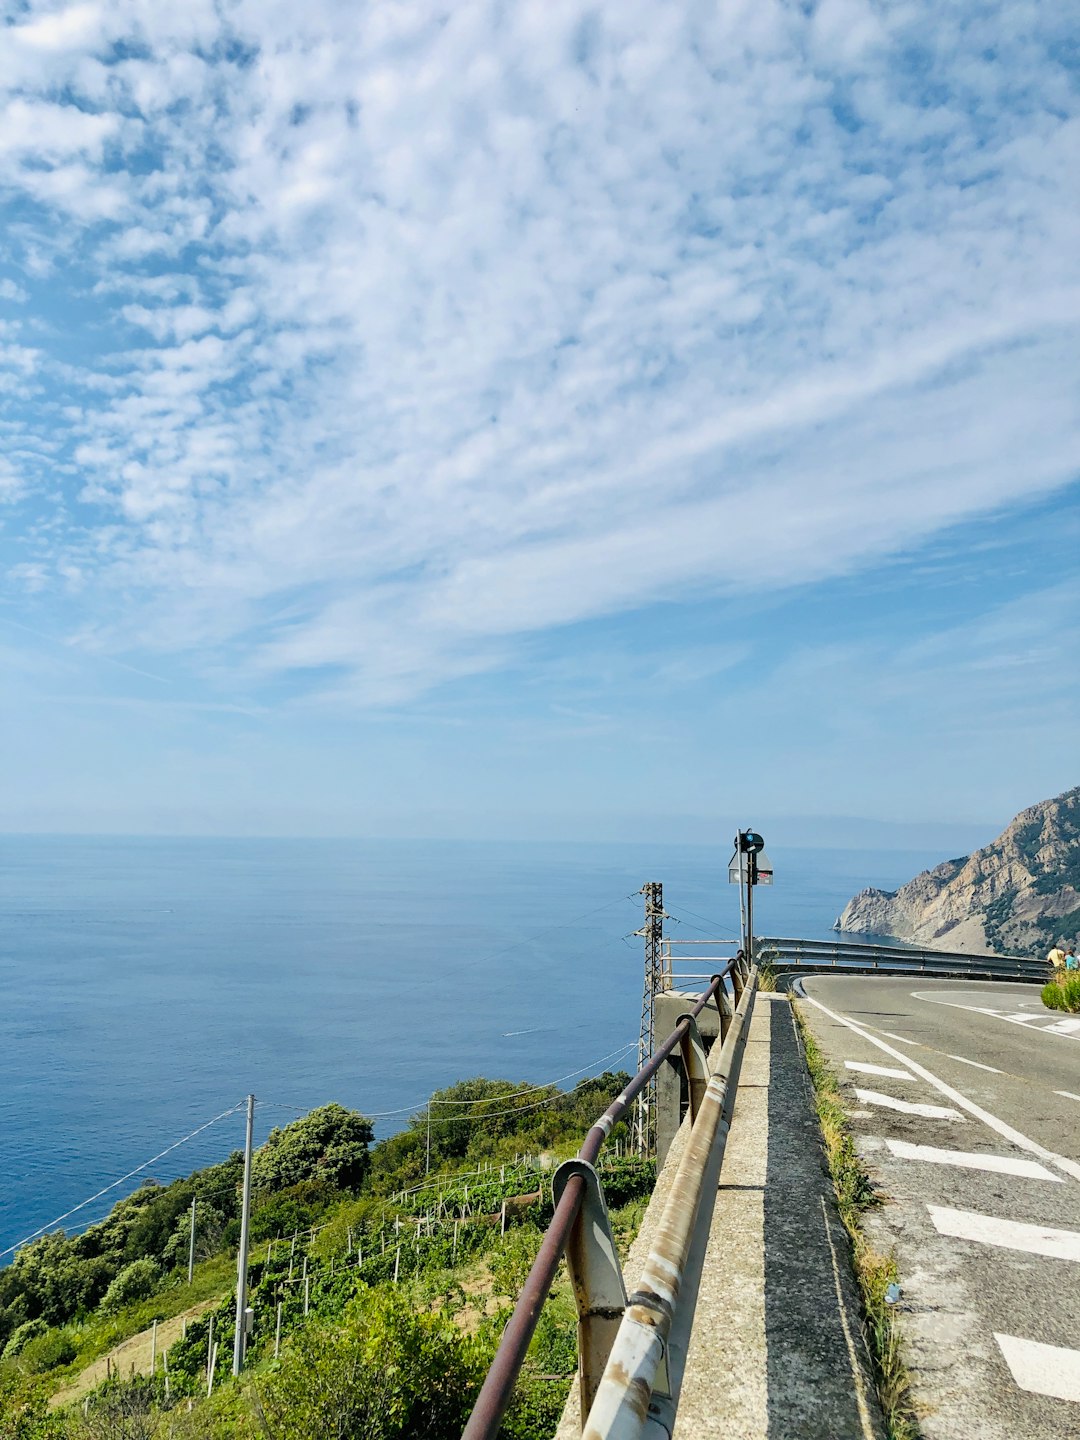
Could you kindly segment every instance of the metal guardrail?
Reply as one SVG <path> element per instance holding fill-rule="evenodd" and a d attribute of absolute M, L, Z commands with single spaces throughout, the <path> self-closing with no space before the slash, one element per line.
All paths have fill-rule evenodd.
<path fill-rule="evenodd" d="M 718 1056 L 714 1045 L 711 1068 L 699 1044 L 696 1059 L 688 1063 L 692 1127 L 674 1177 L 638 1287 L 628 1299 L 591 1406 L 582 1372 L 583 1440 L 671 1440 L 689 1343 L 688 1327 L 678 1338 L 674 1332 L 685 1317 L 680 1307 L 696 1296 L 736 1092 L 757 980 L 756 968 L 751 969 Z M 696 1086 L 702 1086 L 697 1104 L 694 1100 Z"/>
<path fill-rule="evenodd" d="M 731 1077 L 731 1055 L 741 1055 L 741 1037 L 756 981 L 756 971 L 746 974 L 734 960 L 726 960 L 724 969 L 711 977 L 709 985 L 624 1090 L 588 1132 L 576 1157 L 560 1165 L 553 1179 L 554 1214 L 463 1433 L 462 1440 L 495 1440 L 560 1260 L 565 1256 L 578 1310 L 580 1412 L 586 1416 L 606 1374 L 605 1368 L 621 1333 L 628 1300 L 595 1161 L 610 1131 L 668 1058 L 679 1049 L 689 1077 L 692 1124 L 691 1146 L 703 1123 L 709 1128 L 700 1132 L 692 1164 L 699 1165 L 702 1151 L 715 1151 L 714 1140 L 719 1133 L 725 1139 L 739 1066 Z M 728 1025 L 716 1072 L 710 1073 L 696 1021 L 709 1002 L 716 1002 L 729 976 L 739 1005 L 735 1017 Z M 678 1225 L 697 1215 L 705 1170 L 694 1180 L 688 1176 L 679 1184 Z M 647 1302 L 640 1291 L 631 1296 L 634 1308 Z M 686 1255 L 676 1234 L 673 1253 Z M 654 1300 L 661 1308 L 667 1303 L 659 1291 Z"/>
<path fill-rule="evenodd" d="M 726 948 L 726 941 L 665 941 L 667 985 L 707 978 L 673 971 L 672 962 L 721 964 L 702 995 L 587 1135 L 576 1157 L 557 1168 L 553 1184 L 554 1214 L 461 1439 L 495 1440 L 560 1260 L 565 1256 L 578 1310 L 579 1384 L 582 1440 L 640 1440 L 672 1434 L 686 1347 L 673 1333 L 680 1323 L 679 1299 L 695 1289 L 699 1276 L 689 1272 L 687 1263 L 704 1252 L 700 1228 L 712 1219 L 701 1202 L 715 1190 L 732 1115 L 748 1020 L 757 983 L 757 966 L 747 967 L 741 950 L 735 958 L 700 953 L 678 956 L 681 946 Z M 610 1130 L 678 1048 L 688 1080 L 691 1127 L 638 1288 L 628 1298 L 595 1162 Z M 754 939 L 754 960 L 775 968 L 1038 981 L 1047 977 L 1042 961 L 857 942 L 763 937 Z M 720 1012 L 720 1037 L 707 1060 L 695 1020 L 712 1000 Z M 734 1017 L 721 999 L 730 983 L 736 1003 Z"/>
<path fill-rule="evenodd" d="M 1048 969 L 1046 963 L 1038 959 L 969 954 L 931 949 L 839 940 L 819 941 L 761 936 L 754 941 L 755 956 L 777 968 L 833 968 L 897 974 L 920 973 L 956 977 L 1045 981 Z"/>

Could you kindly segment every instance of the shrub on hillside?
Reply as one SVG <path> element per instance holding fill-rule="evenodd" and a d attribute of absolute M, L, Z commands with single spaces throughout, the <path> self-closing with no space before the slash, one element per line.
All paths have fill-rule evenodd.
<path fill-rule="evenodd" d="M 9 1359 L 18 1356 L 29 1342 L 47 1333 L 49 1327 L 43 1319 L 35 1318 L 26 1321 L 18 1326 L 10 1336 L 3 1352 L 3 1359 Z"/>
<path fill-rule="evenodd" d="M 255 1385 L 254 1402 L 263 1433 L 271 1440 L 310 1440 L 314 1436 L 362 1436 L 378 1440 L 458 1440 L 489 1358 L 484 1348 L 441 1315 L 414 1311 L 406 1299 L 391 1291 L 380 1289 L 361 1294 L 334 1325 L 307 1324 L 284 1350 L 279 1369 Z"/>
<path fill-rule="evenodd" d="M 368 1145 L 374 1137 L 371 1122 L 365 1117 L 338 1104 L 330 1104 L 316 1109 L 281 1129 L 275 1129 L 253 1157 L 252 1181 L 258 1191 L 280 1191 L 309 1180 L 319 1180 L 339 1189 L 356 1190 L 362 1182 L 369 1165 Z"/>
<path fill-rule="evenodd" d="M 308 1229 L 322 1216 L 333 1201 L 341 1198 L 340 1192 L 325 1180 L 316 1179 L 303 1181 L 269 1197 L 254 1207 L 251 1220 L 251 1236 L 254 1241 L 276 1238 Z"/>
<path fill-rule="evenodd" d="M 132 1262 L 120 1271 L 109 1286 L 101 1303 L 101 1309 L 108 1314 L 114 1313 L 127 1304 L 147 1297 L 155 1290 L 159 1277 L 158 1265 L 149 1257 Z"/>
<path fill-rule="evenodd" d="M 76 1358 L 77 1348 L 69 1334 L 62 1330 L 54 1329 L 31 1340 L 23 1347 L 19 1360 L 23 1368 L 32 1373 L 42 1373 L 68 1364 Z"/>

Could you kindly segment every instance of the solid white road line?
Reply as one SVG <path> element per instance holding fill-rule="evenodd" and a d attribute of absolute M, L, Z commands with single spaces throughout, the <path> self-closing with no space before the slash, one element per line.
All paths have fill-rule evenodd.
<path fill-rule="evenodd" d="M 1080 1402 L 1080 1351 L 996 1333 L 995 1337 L 1018 1387 L 1027 1391 L 1055 1398 Z"/>
<path fill-rule="evenodd" d="M 976 1118 L 981 1120 L 1012 1144 L 1035 1155 L 1076 1180 L 1080 1180 L 1080 1163 L 1059 1155 L 1034 1141 L 987 1111 L 908 1056 L 896 1051 L 882 1040 L 854 1022 L 823 1005 L 802 991 L 805 999 L 816 1008 L 894 1058 L 907 1064 L 911 1070 Z"/>
<path fill-rule="evenodd" d="M 914 1044 L 919 1043 L 890 1032 L 881 1032 L 881 1033 L 892 1039 L 905 1044 Z"/>
<path fill-rule="evenodd" d="M 868 1104 L 926 1118 L 936 1118 L 963 1121 L 964 1117 L 954 1108 L 904 1101 L 878 1092 L 859 1089 L 855 1089 L 856 1098 L 862 1103 Z"/>
<path fill-rule="evenodd" d="M 1080 1263 L 1080 1232 L 1059 1229 L 1003 1219 L 974 1212 L 928 1205 L 927 1209 L 935 1227 L 941 1234 L 996 1246 Z"/>
<path fill-rule="evenodd" d="M 1038 1162 L 1011 1157 L 973 1152 L 962 1152 L 886 1138 L 885 1143 L 891 1153 L 899 1158 L 915 1160 L 1050 1181 L 1056 1183 L 1064 1183 L 1061 1176 L 1053 1173 Z"/>
<path fill-rule="evenodd" d="M 869 1063 L 846 1061 L 845 1065 L 848 1070 L 879 1076 L 889 1077 L 907 1080 L 911 1080 L 915 1078 L 909 1071 L 891 1067 L 881 1066 Z"/>
<path fill-rule="evenodd" d="M 1054 1092 L 1057 1094 L 1066 1098 L 1070 1098 L 1077 1101 L 1080 1101 L 1080 1095 L 1064 1090 Z"/>
<path fill-rule="evenodd" d="M 971 1066 L 995 1074 L 1000 1074 L 1004 1073 L 1000 1069 L 956 1055 L 949 1055 L 946 1057 Z"/>

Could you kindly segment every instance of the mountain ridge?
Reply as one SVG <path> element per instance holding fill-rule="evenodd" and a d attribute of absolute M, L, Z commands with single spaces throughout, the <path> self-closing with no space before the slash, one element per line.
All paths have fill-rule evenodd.
<path fill-rule="evenodd" d="M 1021 810 L 992 843 L 920 873 L 895 891 L 867 888 L 851 899 L 837 922 L 836 929 L 888 936 L 948 951 L 1010 955 L 1045 954 L 1056 941 L 1075 940 L 1080 934 L 1080 786 Z"/>

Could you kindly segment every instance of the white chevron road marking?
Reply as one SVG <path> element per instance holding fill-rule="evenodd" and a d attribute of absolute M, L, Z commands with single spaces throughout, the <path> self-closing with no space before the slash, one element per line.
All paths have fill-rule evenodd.
<path fill-rule="evenodd" d="M 996 1246 L 1080 1263 L 1080 1232 L 1008 1220 L 973 1212 L 928 1205 L 927 1210 L 936 1229 L 944 1235 Z"/>
<path fill-rule="evenodd" d="M 1080 1021 L 1060 1020 L 1049 1023 L 1050 1015 L 1042 1010 L 1031 1012 L 1021 1011 L 1009 1012 L 1002 1009 L 972 1004 L 945 998 L 941 995 L 925 992 L 911 992 L 912 997 L 923 1002 L 961 1009 L 1022 1026 L 1028 1029 L 1069 1038 L 1080 1039 Z"/>
<path fill-rule="evenodd" d="M 1052 1172 L 1037 1162 L 1013 1157 L 973 1152 L 963 1152 L 887 1138 L 884 1143 L 893 1155 L 899 1158 L 985 1171 L 991 1173 L 1009 1174 L 1027 1178 L 1046 1180 L 1055 1183 L 1063 1183 L 1063 1177 Z"/>
<path fill-rule="evenodd" d="M 946 1057 L 964 1064 L 994 1074 L 1000 1074 L 1004 1073 L 1000 1069 L 956 1055 L 949 1055 Z"/>
<path fill-rule="evenodd" d="M 1080 1351 L 1011 1336 L 995 1333 L 995 1337 L 1018 1387 L 1030 1392 L 1064 1400 L 1080 1402 Z"/>
<path fill-rule="evenodd" d="M 857 1072 L 879 1076 L 910 1080 L 914 1080 L 914 1076 L 907 1070 L 861 1062 L 846 1061 L 845 1065 L 847 1069 Z"/>
<path fill-rule="evenodd" d="M 1072 1035 L 1080 1032 L 1080 1019 L 1070 1019 L 1066 1018 L 1044 1027 L 1049 1032 L 1068 1035 Z"/>
<path fill-rule="evenodd" d="M 947 1119 L 963 1121 L 964 1117 L 955 1108 L 905 1101 L 878 1092 L 860 1089 L 855 1089 L 855 1096 L 862 1103 L 889 1109 L 906 1114 L 930 1118 Z"/>

